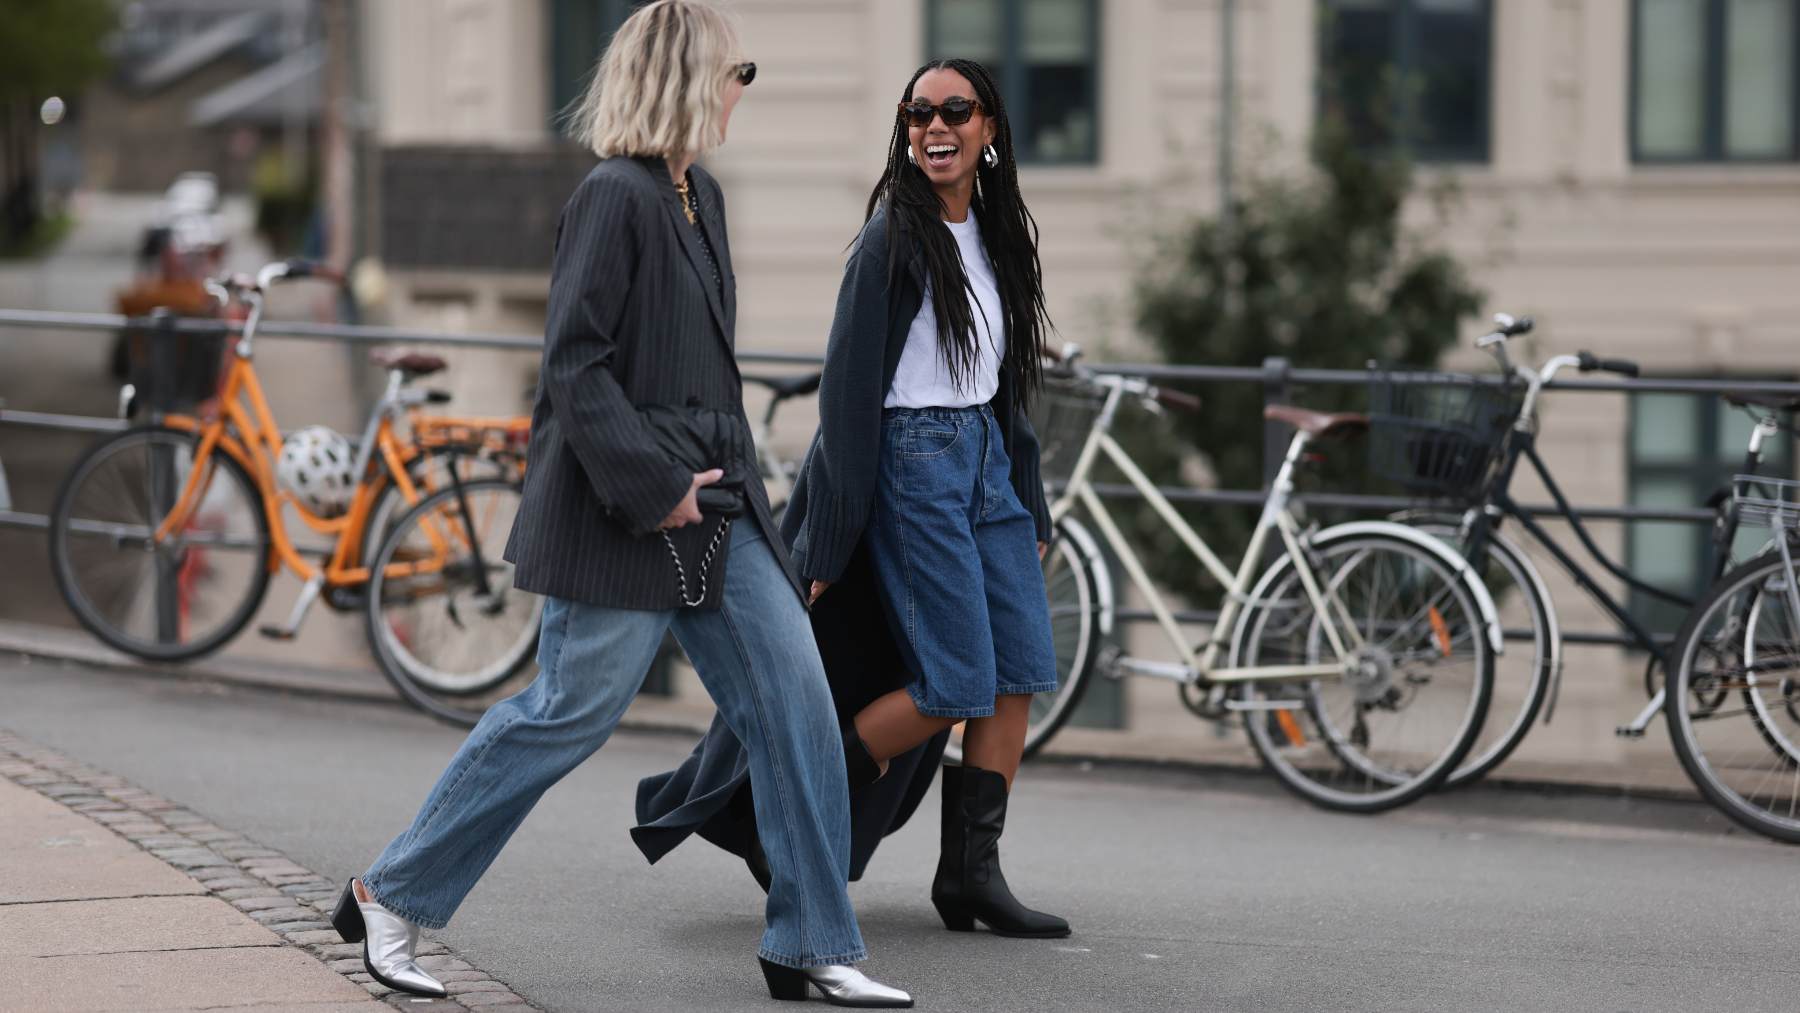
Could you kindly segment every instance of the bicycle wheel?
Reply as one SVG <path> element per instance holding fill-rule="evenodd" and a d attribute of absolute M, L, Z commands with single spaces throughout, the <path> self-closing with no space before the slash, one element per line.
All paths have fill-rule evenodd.
<path fill-rule="evenodd" d="M 1442 786 L 1447 789 L 1472 783 L 1499 766 L 1524 739 L 1548 698 L 1559 663 L 1560 633 L 1553 608 L 1539 573 L 1515 542 L 1491 533 L 1485 562 L 1479 569 L 1496 606 L 1509 643 L 1505 652 L 1495 658 L 1493 684 L 1487 715 L 1480 734 L 1466 759 L 1446 778 Z M 1402 522 L 1436 537 L 1463 553 L 1458 519 L 1439 516 L 1405 518 Z"/>
<path fill-rule="evenodd" d="M 453 723 L 471 726 L 490 705 L 529 683 L 527 668 L 537 642 L 543 598 L 513 587 L 512 566 L 500 557 L 521 502 L 521 487 L 505 480 L 483 479 L 431 494 L 399 519 L 376 554 L 367 591 L 368 636 L 383 671 L 405 698 L 429 713 Z"/>
<path fill-rule="evenodd" d="M 458 474 L 464 482 L 481 478 L 506 478 L 505 468 L 497 462 L 476 455 L 433 453 L 416 456 L 408 465 L 409 478 L 414 482 L 419 500 L 449 486 L 449 462 L 454 459 L 458 464 Z M 409 504 L 404 493 L 384 468 L 377 468 L 381 488 L 364 526 L 360 560 L 373 561 L 381 545 L 403 514 L 416 502 Z"/>
<path fill-rule="evenodd" d="M 144 659 L 176 662 L 209 653 L 235 636 L 256 612 L 267 589 L 271 568 L 270 526 L 258 488 L 243 467 L 220 449 L 202 460 L 194 491 L 184 502 L 181 494 L 195 476 L 197 441 L 191 433 L 162 427 L 143 427 L 124 431 L 94 446 L 80 458 L 58 492 L 49 527 L 51 566 L 60 593 L 81 624 L 110 646 Z M 159 542 L 153 535 L 179 508 L 172 531 Z"/>
<path fill-rule="evenodd" d="M 1491 688 L 1492 655 L 1474 597 L 1455 572 L 1433 553 L 1403 536 L 1371 532 L 1329 535 L 1314 539 L 1309 558 L 1326 600 L 1338 610 L 1332 621 L 1350 656 L 1350 671 L 1340 678 L 1296 682 L 1254 681 L 1242 684 L 1239 701 L 1251 742 L 1265 763 L 1289 789 L 1323 807 L 1370 813 L 1404 804 L 1437 787 L 1464 758 L 1481 730 Z M 1324 622 L 1306 594 L 1288 556 L 1283 556 L 1264 574 L 1234 635 L 1233 667 L 1323 664 L 1334 657 Z"/>
<path fill-rule="evenodd" d="M 1058 672 L 1057 690 L 1033 696 L 1023 753 L 1027 759 L 1038 751 L 1054 736 L 1078 706 L 1088 684 L 1099 649 L 1102 607 L 1093 568 L 1103 563 L 1090 557 L 1083 548 L 1092 541 L 1069 536 L 1068 530 L 1081 530 L 1079 523 L 1068 517 L 1058 522 L 1042 565 Z M 951 763 L 961 763 L 963 724 L 954 728 L 944 754 Z"/>
<path fill-rule="evenodd" d="M 1790 597 L 1800 573 L 1790 570 L 1777 553 L 1749 561 L 1720 579 L 1690 614 L 1671 649 L 1672 670 L 1667 681 L 1665 715 L 1674 749 L 1690 779 L 1709 801 L 1746 828 L 1784 842 L 1800 844 L 1800 623 Z"/>

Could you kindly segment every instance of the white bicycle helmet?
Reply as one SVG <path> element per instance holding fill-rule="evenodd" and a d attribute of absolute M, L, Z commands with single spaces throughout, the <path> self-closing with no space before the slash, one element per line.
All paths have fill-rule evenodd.
<path fill-rule="evenodd" d="M 344 436 L 326 426 L 311 426 L 296 431 L 285 439 L 277 463 L 277 480 L 303 505 L 314 514 L 326 518 L 338 516 L 348 509 L 355 488 L 354 455 L 349 442 Z"/>

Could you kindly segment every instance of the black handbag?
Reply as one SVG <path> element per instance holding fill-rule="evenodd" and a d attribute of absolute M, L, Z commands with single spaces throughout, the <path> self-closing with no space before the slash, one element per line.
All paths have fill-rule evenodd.
<path fill-rule="evenodd" d="M 660 532 L 673 562 L 682 604 L 695 608 L 705 600 L 712 561 L 729 530 L 731 521 L 748 510 L 747 489 L 752 440 L 737 413 L 691 405 L 681 409 L 656 403 L 636 406 L 651 430 L 659 448 L 683 468 L 696 474 L 717 468 L 725 472 L 719 481 L 698 490 L 695 501 L 703 515 L 718 516 L 719 524 L 700 562 L 699 593 L 690 597 L 685 567 L 667 530 Z"/>
<path fill-rule="evenodd" d="M 751 458 L 751 439 L 736 413 L 694 406 L 679 408 L 656 404 L 638 405 L 637 410 L 649 425 L 661 450 L 688 471 L 696 474 L 717 468 L 725 472 L 720 480 L 699 490 L 697 500 L 703 514 L 713 514 L 729 518 L 741 515 L 748 507 L 745 489 Z"/>

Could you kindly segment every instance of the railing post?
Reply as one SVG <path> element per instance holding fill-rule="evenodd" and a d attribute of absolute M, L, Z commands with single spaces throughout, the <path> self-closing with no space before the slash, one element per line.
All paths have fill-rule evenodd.
<path fill-rule="evenodd" d="M 1263 363 L 1263 406 L 1288 403 L 1291 398 L 1291 362 L 1284 357 L 1266 357 Z M 1263 489 L 1270 488 L 1284 456 L 1291 437 L 1284 424 L 1272 421 L 1265 421 L 1263 433 Z"/>

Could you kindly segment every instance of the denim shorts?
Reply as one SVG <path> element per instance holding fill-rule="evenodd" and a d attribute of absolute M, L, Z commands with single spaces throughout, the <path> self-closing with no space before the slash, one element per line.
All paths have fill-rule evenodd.
<path fill-rule="evenodd" d="M 868 545 L 889 620 L 913 678 L 909 691 L 921 715 L 968 718 L 992 715 L 996 696 L 1048 692 L 1056 689 L 1056 665 L 1034 522 L 1010 483 L 1010 462 L 991 408 L 888 408 L 883 416 L 879 487 Z"/>

